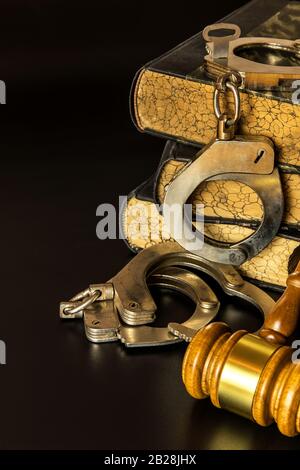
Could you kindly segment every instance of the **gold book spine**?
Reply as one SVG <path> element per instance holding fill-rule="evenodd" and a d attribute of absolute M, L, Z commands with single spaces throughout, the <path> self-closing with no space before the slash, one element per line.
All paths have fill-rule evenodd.
<path fill-rule="evenodd" d="M 183 141 L 199 144 L 206 144 L 215 137 L 217 124 L 213 109 L 213 85 L 199 81 L 177 77 L 145 69 L 139 74 L 134 94 L 134 104 L 136 121 L 139 128 L 144 131 L 150 131 Z M 256 92 L 241 90 L 241 116 L 237 133 L 241 134 L 260 135 L 271 138 L 277 149 L 279 164 L 300 166 L 300 105 L 294 104 L 262 95 Z M 232 97 L 228 96 L 229 107 L 233 105 Z"/>

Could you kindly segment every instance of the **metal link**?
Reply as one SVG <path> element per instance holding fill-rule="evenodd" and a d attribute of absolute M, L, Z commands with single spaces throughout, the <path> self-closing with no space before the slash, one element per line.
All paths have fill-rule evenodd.
<path fill-rule="evenodd" d="M 227 88 L 232 92 L 234 99 L 234 115 L 232 118 L 228 118 L 226 122 L 226 126 L 229 127 L 234 126 L 240 117 L 240 96 L 238 88 L 242 80 L 240 75 L 236 73 L 231 72 L 223 75 L 217 80 L 215 87 L 213 99 L 214 112 L 218 120 L 220 120 L 224 114 L 220 108 L 220 93 L 225 93 Z"/>
<path fill-rule="evenodd" d="M 176 343 L 182 340 L 190 341 L 197 330 L 213 320 L 219 309 L 219 301 L 211 289 L 194 273 L 190 269 L 207 274 L 215 280 L 228 295 L 235 296 L 250 302 L 257 307 L 265 317 L 274 305 L 273 299 L 257 287 L 243 280 L 234 267 L 208 261 L 187 251 L 176 242 L 171 241 L 149 247 L 138 254 L 122 270 L 106 283 L 102 284 L 93 284 L 75 296 L 76 301 L 60 302 L 60 318 L 65 319 L 76 319 L 83 318 L 86 336 L 91 342 L 100 343 L 120 340 L 128 347 L 159 346 Z M 173 322 L 169 323 L 167 327 L 156 327 L 148 325 L 154 320 L 157 309 L 149 290 L 150 285 L 170 288 L 183 294 L 192 300 L 196 305 L 193 315 L 187 320 L 181 324 Z M 129 311 L 129 304 L 136 302 L 140 307 L 139 312 L 135 309 Z M 125 309 L 127 314 L 133 314 L 129 317 L 124 315 Z"/>
<path fill-rule="evenodd" d="M 89 293 L 89 292 L 88 288 L 86 291 L 83 291 L 75 296 L 70 300 L 70 303 L 75 302 L 76 306 L 70 308 L 68 307 L 64 309 L 64 314 L 69 315 L 74 315 L 78 313 L 86 308 L 97 300 L 101 295 L 101 290 L 97 291 L 92 295 L 88 295 L 84 296 L 84 293 Z M 79 304 L 77 300 L 81 300 L 83 297 L 83 299 Z"/>
<path fill-rule="evenodd" d="M 239 72 L 231 71 L 219 76 L 216 82 L 216 87 L 221 91 L 225 92 L 226 90 L 226 85 L 227 83 L 231 83 L 237 86 L 238 87 L 240 87 L 243 81 L 242 77 Z"/>

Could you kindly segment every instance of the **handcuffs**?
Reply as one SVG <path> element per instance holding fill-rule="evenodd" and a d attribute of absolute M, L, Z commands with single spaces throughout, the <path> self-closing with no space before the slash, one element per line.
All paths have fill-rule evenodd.
<path fill-rule="evenodd" d="M 204 67 L 207 74 L 216 79 L 213 104 L 218 124 L 216 138 L 196 154 L 173 179 L 167 188 L 162 211 L 165 217 L 167 208 L 173 205 L 179 205 L 182 215 L 183 235 L 179 239 L 176 235 L 176 220 L 166 217 L 166 228 L 174 240 L 149 247 L 141 252 L 115 276 L 104 284 L 94 284 L 71 299 L 60 304 L 60 317 L 64 319 L 83 318 L 87 339 L 96 343 L 120 340 L 126 347 L 161 346 L 191 340 L 196 333 L 216 317 L 220 304 L 212 289 L 197 275 L 187 269 L 205 273 L 213 277 L 227 294 L 245 299 L 258 308 L 265 318 L 274 305 L 273 299 L 258 287 L 244 280 L 233 266 L 239 266 L 263 250 L 277 234 L 283 216 L 283 197 L 279 173 L 275 165 L 274 148 L 271 140 L 262 136 L 235 136 L 235 126 L 240 116 L 240 99 L 239 88 L 250 87 L 280 86 L 284 81 L 300 77 L 300 40 L 294 41 L 270 38 L 240 38 L 240 27 L 231 24 L 220 23 L 205 28 L 203 32 L 207 53 L 204 59 Z M 264 215 L 260 225 L 254 233 L 238 243 L 228 244 L 215 241 L 198 232 L 186 218 L 184 214 L 184 206 L 195 189 L 205 181 L 215 179 L 237 180 L 252 188 L 260 197 L 264 210 Z M 195 309 L 191 317 L 183 323 L 170 322 L 167 327 L 161 328 L 149 326 L 155 319 L 157 309 L 148 287 L 153 285 L 166 287 L 183 293 L 195 303 Z M 234 95 L 234 115 L 221 111 L 220 96 L 228 90 Z M 194 249 L 190 243 L 194 233 L 203 241 L 201 248 Z M 210 32 L 223 29 L 234 31 L 231 35 L 211 36 Z M 262 57 L 259 61 L 254 60 L 260 52 Z"/>
<path fill-rule="evenodd" d="M 215 114 L 218 122 L 217 137 L 197 153 L 191 161 L 185 165 L 168 186 L 163 204 L 163 212 L 165 225 L 172 238 L 187 250 L 197 255 L 213 262 L 229 264 L 238 266 L 261 252 L 272 240 L 279 230 L 283 214 L 283 195 L 279 173 L 275 165 L 275 159 L 273 143 L 269 138 L 261 136 L 243 135 L 235 135 L 235 126 L 240 116 L 240 96 L 238 88 L 241 83 L 240 74 L 232 73 L 223 75 L 217 80 L 213 100 Z M 264 214 L 259 227 L 248 237 L 236 243 L 229 244 L 211 239 L 199 231 L 191 219 L 186 215 L 185 208 L 188 201 L 194 190 L 204 182 L 212 179 L 221 179 L 236 180 L 245 184 L 253 189 L 259 196 L 263 206 Z M 230 117 L 226 112 L 222 113 L 219 102 L 221 93 L 225 93 L 227 89 L 232 92 L 234 99 L 234 116 Z M 181 218 L 169 216 L 171 207 L 180 207 Z"/>
<path fill-rule="evenodd" d="M 291 40 L 268 37 L 240 37 L 241 33 L 239 26 L 228 23 L 217 23 L 206 27 L 203 31 L 203 37 L 206 43 L 206 48 L 207 54 L 204 58 L 204 68 L 207 75 L 215 79 L 227 72 L 237 72 L 241 75 L 242 79 L 241 87 L 265 90 L 277 88 L 281 89 L 291 81 L 300 78 L 300 39 Z M 215 37 L 212 33 L 216 33 L 219 32 Z M 232 34 L 227 34 L 230 30 Z"/>
<path fill-rule="evenodd" d="M 226 294 L 244 299 L 256 306 L 265 318 L 274 304 L 273 299 L 258 287 L 242 279 L 239 274 L 232 266 L 211 262 L 186 251 L 176 242 L 167 242 L 146 248 L 135 256 L 120 272 L 107 282 L 103 284 L 94 284 L 74 297 L 68 302 L 60 302 L 60 317 L 64 319 L 83 318 L 87 338 L 91 341 L 97 343 L 115 341 L 119 340 L 128 347 L 157 346 L 168 345 L 184 341 L 190 342 L 196 332 L 214 319 L 218 312 L 220 304 L 212 289 L 199 277 L 186 268 L 209 274 L 221 286 Z M 163 286 L 181 292 L 195 302 L 195 309 L 191 317 L 183 323 L 169 323 L 167 327 L 153 327 L 149 325 L 155 320 L 156 306 L 147 286 L 152 285 Z"/>

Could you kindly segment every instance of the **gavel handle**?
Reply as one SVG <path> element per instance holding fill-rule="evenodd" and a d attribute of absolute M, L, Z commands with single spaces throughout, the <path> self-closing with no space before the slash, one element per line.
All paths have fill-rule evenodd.
<path fill-rule="evenodd" d="M 294 272 L 287 277 L 287 288 L 277 302 L 269 314 L 264 324 L 259 333 L 260 336 L 273 343 L 284 344 L 288 338 L 295 330 L 297 325 L 300 308 L 300 260 Z"/>

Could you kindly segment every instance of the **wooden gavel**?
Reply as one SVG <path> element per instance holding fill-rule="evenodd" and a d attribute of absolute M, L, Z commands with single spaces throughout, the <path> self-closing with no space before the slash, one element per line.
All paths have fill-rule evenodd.
<path fill-rule="evenodd" d="M 184 358 L 182 372 L 183 381 L 189 394 L 196 398 L 201 399 L 210 396 L 212 403 L 217 407 L 226 409 L 246 417 L 263 426 L 268 426 L 275 420 L 281 433 L 287 436 L 293 436 L 300 433 L 300 363 L 292 362 L 292 355 L 295 350 L 290 347 L 283 345 L 289 336 L 293 334 L 297 325 L 300 307 L 300 261 L 294 273 L 290 274 L 287 280 L 287 288 L 268 316 L 258 335 L 250 334 L 244 330 L 233 333 L 225 323 L 218 322 L 209 324 L 197 333 L 188 347 Z"/>

